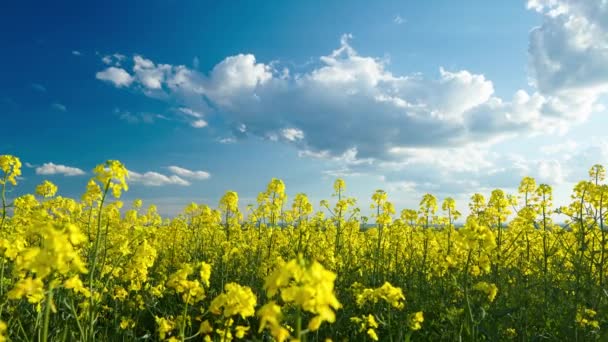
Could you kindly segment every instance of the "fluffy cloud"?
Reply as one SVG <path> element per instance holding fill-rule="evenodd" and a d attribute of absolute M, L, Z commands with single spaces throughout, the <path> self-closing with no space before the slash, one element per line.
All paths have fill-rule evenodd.
<path fill-rule="evenodd" d="M 153 187 L 169 185 L 189 186 L 190 182 L 187 181 L 180 177 L 176 175 L 165 175 L 157 172 L 149 171 L 142 174 L 133 171 L 129 171 L 129 182 L 138 183 L 142 184 L 145 186 L 155 186 Z"/>
<path fill-rule="evenodd" d="M 113 67 L 109 67 L 104 70 L 96 73 L 96 78 L 100 80 L 109 82 L 113 84 L 117 87 L 126 87 L 130 85 L 133 81 L 133 77 L 125 70 L 121 68 Z"/>
<path fill-rule="evenodd" d="M 298 144 L 301 149 L 329 156 L 338 156 L 355 149 L 359 158 L 387 158 L 389 149 L 396 147 L 460 144 L 473 139 L 489 139 L 482 130 L 476 131 L 469 113 L 474 109 L 493 100 L 493 84 L 483 76 L 466 71 L 448 71 L 441 68 L 437 79 L 428 79 L 418 75 L 395 75 L 388 71 L 386 62 L 377 58 L 361 56 L 349 45 L 350 36 L 345 34 L 338 49 L 319 59 L 320 65 L 306 73 L 291 75 L 283 69 L 280 73 L 274 65 L 257 62 L 253 55 L 243 54 L 228 57 L 219 63 L 207 74 L 186 67 L 155 63 L 138 55 L 133 57 L 133 78 L 123 83 L 132 82 L 146 95 L 182 104 L 180 110 L 183 115 L 192 117 L 191 125 L 200 126 L 202 113 L 212 112 L 234 127 L 247 127 L 246 133 L 272 140 L 282 137 L 286 141 Z M 500 112 L 506 118 L 493 120 L 502 126 L 497 129 L 502 132 L 517 120 Z"/>
<path fill-rule="evenodd" d="M 608 6 L 604 0 L 529 0 L 528 7 L 542 15 L 542 24 L 529 33 L 529 74 L 531 86 L 528 90 L 518 90 L 510 98 L 495 95 L 493 82 L 481 74 L 468 70 L 449 70 L 439 67 L 436 75 L 398 74 L 391 71 L 389 62 L 383 59 L 362 55 L 353 48 L 350 35 L 343 35 L 338 48 L 319 59 L 304 72 L 296 73 L 277 62 L 260 62 L 252 54 L 239 54 L 225 58 L 206 73 L 181 65 L 156 63 L 138 55 L 123 63 L 128 81 L 121 86 L 130 86 L 148 96 L 168 101 L 191 126 L 204 125 L 211 116 L 230 125 L 234 136 L 221 139 L 225 144 L 248 135 L 296 145 L 301 156 L 325 159 L 337 165 L 325 175 L 385 174 L 387 181 L 406 188 L 433 189 L 448 193 L 489 186 L 516 186 L 522 176 L 531 175 L 553 184 L 567 181 L 574 173 L 569 157 L 580 149 L 574 144 L 543 149 L 544 156 L 540 159 L 526 160 L 519 156 L 504 156 L 492 152 L 492 144 L 510 137 L 531 134 L 565 133 L 572 124 L 584 121 L 594 112 L 602 109 L 599 98 L 608 93 Z M 560 151 L 570 151 L 562 156 Z"/>
<path fill-rule="evenodd" d="M 578 91 L 590 93 L 603 92 L 608 91 L 608 4 L 602 0 L 587 0 L 583 1 L 565 0 L 528 0 L 528 7 L 542 14 L 544 19 L 543 24 L 533 30 L 530 35 L 530 55 L 536 83 L 539 89 L 544 93 L 559 93 L 565 91 Z"/>
<path fill-rule="evenodd" d="M 173 173 L 178 176 L 190 179 L 203 180 L 209 179 L 211 175 L 208 172 L 204 171 L 194 171 L 177 166 L 169 166 L 168 169 Z"/>
<path fill-rule="evenodd" d="M 594 105 L 601 95 L 608 93 L 608 4 L 602 0 L 587 0 L 583 1 L 565 0 L 528 0 L 528 8 L 535 10 L 543 15 L 543 24 L 531 30 L 529 45 L 530 65 L 532 81 L 541 93 L 548 97 L 545 110 L 557 116 L 565 116 L 572 120 L 585 120 L 593 111 Z"/>
<path fill-rule="evenodd" d="M 129 171 L 129 182 L 138 183 L 147 186 L 154 186 L 154 187 L 170 185 L 187 186 L 191 185 L 190 180 L 204 180 L 209 179 L 211 175 L 207 172 L 203 171 L 194 171 L 176 166 L 169 166 L 168 168 L 171 173 L 170 175 L 163 174 L 158 172 L 150 171 L 144 173 L 140 173 L 133 171 Z"/>
<path fill-rule="evenodd" d="M 55 164 L 51 162 L 45 163 L 41 166 L 37 167 L 35 171 L 37 175 L 54 175 L 75 176 L 84 175 L 85 173 L 84 171 L 78 168 L 62 165 Z"/>
<path fill-rule="evenodd" d="M 301 130 L 294 128 L 286 128 L 281 131 L 282 136 L 286 139 L 290 141 L 294 141 L 303 139 L 304 138 L 304 134 Z"/>

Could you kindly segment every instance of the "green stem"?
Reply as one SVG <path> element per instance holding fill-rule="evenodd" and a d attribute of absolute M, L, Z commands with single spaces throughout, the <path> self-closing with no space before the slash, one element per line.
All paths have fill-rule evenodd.
<path fill-rule="evenodd" d="M 47 342 L 48 340 L 48 331 L 49 327 L 50 315 L 52 305 L 53 295 L 53 281 L 51 281 L 49 287 L 46 303 L 44 315 L 43 329 L 42 338 L 42 342 Z"/>
<path fill-rule="evenodd" d="M 302 341 L 301 334 L 302 321 L 301 308 L 298 307 L 297 313 L 296 326 L 296 339 Z"/>
<path fill-rule="evenodd" d="M 2 259 L 0 271 L 0 297 L 2 297 L 4 293 L 3 289 L 5 268 L 5 260 L 3 257 Z"/>
<path fill-rule="evenodd" d="M 2 218 L 0 224 L 0 232 L 2 231 L 4 224 L 6 216 L 6 206 L 7 208 L 6 201 L 6 186 L 7 176 L 6 174 L 3 180 L 1 193 L 2 205 Z"/>
<path fill-rule="evenodd" d="M 91 294 L 90 300 L 89 323 L 89 332 L 91 341 L 94 341 L 94 324 L 95 320 L 94 315 L 94 297 L 93 285 L 94 277 L 96 269 L 96 264 L 98 256 L 101 234 L 101 223 L 102 219 L 103 207 L 111 182 L 111 178 L 106 184 L 104 190 L 99 206 L 97 229 L 93 252 L 93 254 L 90 265 L 89 282 L 89 290 Z"/>
<path fill-rule="evenodd" d="M 84 337 L 85 336 L 85 332 L 82 326 L 78 317 L 78 315 L 75 309 L 73 299 L 71 299 L 71 302 L 69 306 L 70 309 L 75 318 L 77 325 L 78 328 L 81 335 L 82 336 Z"/>
<path fill-rule="evenodd" d="M 190 297 L 191 296 L 188 296 L 184 307 L 182 318 L 182 323 L 180 327 L 180 338 L 182 342 L 185 341 L 185 336 L 186 320 L 186 316 L 188 308 L 188 304 Z"/>

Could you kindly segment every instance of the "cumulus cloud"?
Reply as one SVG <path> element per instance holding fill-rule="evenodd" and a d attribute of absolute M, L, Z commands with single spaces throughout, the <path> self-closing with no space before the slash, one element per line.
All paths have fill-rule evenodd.
<path fill-rule="evenodd" d="M 79 168 L 56 164 L 49 162 L 50 163 L 45 163 L 41 166 L 37 167 L 35 171 L 37 175 L 53 175 L 76 176 L 83 175 L 86 173 Z"/>
<path fill-rule="evenodd" d="M 143 173 L 139 173 L 129 170 L 129 182 L 137 183 L 141 184 L 145 186 L 152 186 L 154 187 L 170 185 L 189 186 L 191 183 L 176 175 L 166 175 L 156 172 L 150 171 Z"/>
<path fill-rule="evenodd" d="M 257 61 L 253 54 L 240 54 L 227 57 L 206 73 L 181 65 L 159 64 L 138 55 L 133 57 L 133 81 L 147 96 L 162 97 L 181 104 L 196 112 L 212 113 L 235 127 L 245 124 L 248 134 L 276 141 L 280 138 L 297 145 L 299 149 L 334 157 L 354 149 L 358 153 L 357 158 L 389 159 L 394 155 L 388 152 L 396 148 L 462 146 L 474 142 L 496 141 L 523 133 L 564 133 L 574 123 L 584 121 L 599 108 L 598 98 L 608 92 L 608 8 L 601 0 L 580 1 L 567 0 L 529 0 L 528 7 L 542 15 L 542 25 L 532 30 L 529 37 L 530 79 L 534 88 L 528 91 L 518 90 L 509 100 L 496 96 L 493 83 L 483 75 L 467 70 L 447 70 L 440 67 L 438 75 L 429 77 L 418 74 L 401 75 L 391 72 L 389 63 L 382 59 L 361 55 L 351 46 L 351 35 L 344 35 L 337 49 L 319 59 L 315 66 L 303 73 L 295 73 L 275 62 L 265 63 Z M 284 134 L 286 129 L 302 133 L 297 135 Z"/>
<path fill-rule="evenodd" d="M 259 62 L 251 54 L 241 54 L 225 58 L 207 74 L 181 66 L 158 64 L 138 55 L 133 58 L 133 84 L 140 87 L 145 95 L 155 97 L 168 98 L 184 105 L 183 114 L 200 119 L 200 115 L 191 115 L 214 110 L 214 114 L 235 127 L 247 126 L 247 134 L 277 141 L 280 136 L 286 141 L 296 143 L 301 149 L 330 156 L 338 156 L 355 149 L 359 158 L 387 158 L 392 147 L 425 146 L 458 144 L 477 139 L 488 139 L 511 129 L 518 130 L 530 128 L 530 120 L 506 114 L 505 103 L 498 109 L 488 106 L 488 110 L 482 114 L 471 115 L 473 110 L 492 101 L 498 101 L 493 97 L 494 85 L 482 75 L 463 70 L 451 71 L 440 68 L 438 78 L 426 78 L 420 75 L 395 75 L 389 71 L 387 62 L 377 58 L 362 56 L 350 45 L 350 35 L 344 35 L 340 47 L 328 55 L 320 57 L 318 66 L 306 73 L 293 75 L 277 71 L 276 67 Z M 488 134 L 477 123 L 494 121 L 495 130 Z"/>
<path fill-rule="evenodd" d="M 171 174 L 165 174 L 153 171 L 149 171 L 144 173 L 140 173 L 133 171 L 129 171 L 129 182 L 138 183 L 147 186 L 154 186 L 154 187 L 171 185 L 186 186 L 192 185 L 191 184 L 190 180 L 204 180 L 209 179 L 211 175 L 205 171 L 195 171 L 177 166 L 169 166 L 168 169 Z"/>
<path fill-rule="evenodd" d="M 194 171 L 184 168 L 177 166 L 169 166 L 168 168 L 172 173 L 181 177 L 187 178 L 189 179 L 204 180 L 209 179 L 211 175 L 208 172 L 204 171 Z"/>
<path fill-rule="evenodd" d="M 572 0 L 528 0 L 528 7 L 543 15 L 543 24 L 531 31 L 529 44 L 530 66 L 533 83 L 541 93 L 550 98 L 546 105 L 546 110 L 557 116 L 564 115 L 572 119 L 585 120 L 591 112 L 600 95 L 608 93 L 608 6 L 605 1 L 597 0 L 576 1 Z"/>
<path fill-rule="evenodd" d="M 100 80 L 105 81 L 112 83 L 115 87 L 126 87 L 130 85 L 133 81 L 133 77 L 125 70 L 121 68 L 113 67 L 109 67 L 104 70 L 96 73 L 96 78 Z"/>
<path fill-rule="evenodd" d="M 587 120 L 591 114 L 604 109 L 599 99 L 608 93 L 608 7 L 603 0 L 528 0 L 528 7 L 542 15 L 542 24 L 529 33 L 529 76 L 531 88 L 518 90 L 512 96 L 498 97 L 494 90 L 494 83 L 482 74 L 469 70 L 451 70 L 439 67 L 435 75 L 393 73 L 387 60 L 361 54 L 353 47 L 351 35 L 344 35 L 337 48 L 308 65 L 306 71 L 296 72 L 276 61 L 262 62 L 250 53 L 226 57 L 207 72 L 181 65 L 161 64 L 136 54 L 123 71 L 129 78 L 122 86 L 133 87 L 145 95 L 168 102 L 193 126 L 208 122 L 223 122 L 232 127 L 233 136 L 220 140 L 226 143 L 248 136 L 294 144 L 302 157 L 324 159 L 338 165 L 325 175 L 385 173 L 387 182 L 405 184 L 408 189 L 417 183 L 419 188 L 461 191 L 465 188 L 482 188 L 491 184 L 516 186 L 522 176 L 529 175 L 557 183 L 567 181 L 573 173 L 569 162 L 581 147 L 573 144 L 543 148 L 541 159 L 526 160 L 518 156 L 504 156 L 492 152 L 492 144 L 514 136 L 533 134 L 563 134 L 574 124 Z"/>
<path fill-rule="evenodd" d="M 580 91 L 592 93 L 599 91 L 606 91 L 608 86 L 608 6 L 605 1 L 597 0 L 576 1 L 572 0 L 528 0 L 528 7 L 535 10 L 543 15 L 543 24 L 531 31 L 529 50 L 536 83 L 539 89 L 545 93 L 558 93 L 564 91 Z"/>

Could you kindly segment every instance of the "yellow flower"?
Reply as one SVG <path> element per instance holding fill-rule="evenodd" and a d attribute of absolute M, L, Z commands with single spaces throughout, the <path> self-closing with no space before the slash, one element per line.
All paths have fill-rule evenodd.
<path fill-rule="evenodd" d="M 155 321 L 157 325 L 158 329 L 159 339 L 164 340 L 166 335 L 171 333 L 175 326 L 175 324 L 172 320 L 156 316 L 155 317 Z"/>
<path fill-rule="evenodd" d="M 6 331 L 7 333 L 7 327 L 6 323 L 0 320 L 0 342 L 6 342 L 7 340 Z"/>
<path fill-rule="evenodd" d="M 16 179 L 21 175 L 21 167 L 22 165 L 20 161 L 17 157 L 10 155 L 0 155 L 0 170 L 2 170 L 4 174 L 4 177 L 0 177 L 0 185 L 4 185 L 8 182 L 12 184 L 13 186 L 17 185 Z"/>
<path fill-rule="evenodd" d="M 94 172 L 96 176 L 95 178 L 101 183 L 104 188 L 111 190 L 114 197 L 119 198 L 123 190 L 127 192 L 128 186 L 125 179 L 128 177 L 128 171 L 123 164 L 116 160 L 107 160 L 104 164 L 100 164 L 95 167 Z"/>
<path fill-rule="evenodd" d="M 584 328 L 588 327 L 594 329 L 599 329 L 599 322 L 593 318 L 597 315 L 596 311 L 591 309 L 585 308 L 578 308 L 575 319 L 576 323 L 580 326 Z"/>
<path fill-rule="evenodd" d="M 424 320 L 423 313 L 424 312 L 420 311 L 409 315 L 409 320 L 408 324 L 411 330 L 415 331 L 421 329 L 421 324 Z"/>
<path fill-rule="evenodd" d="M 8 299 L 21 299 L 22 297 L 26 297 L 30 303 L 38 303 L 43 299 L 45 295 L 44 288 L 44 284 L 40 278 L 33 279 L 28 277 L 17 282 L 17 283 L 13 289 L 7 293 Z"/>
<path fill-rule="evenodd" d="M 170 276 L 166 284 L 167 287 L 172 288 L 179 294 L 181 294 L 183 301 L 187 303 L 194 302 L 199 302 L 205 298 L 205 293 L 201 283 L 197 280 L 189 280 L 188 276 L 193 273 L 193 268 L 190 264 L 185 264 L 179 270 Z"/>
<path fill-rule="evenodd" d="M 269 296 L 273 296 L 280 291 L 281 299 L 286 303 L 293 303 L 306 311 L 317 315 L 309 322 L 308 328 L 313 331 L 318 329 L 322 322 L 326 321 L 332 323 L 336 320 L 334 310 L 340 309 L 341 305 L 335 296 L 334 291 L 334 282 L 336 274 L 327 270 L 319 263 L 315 261 L 311 265 L 306 266 L 303 259 L 298 260 L 294 259 L 281 267 L 279 267 L 270 275 L 266 279 L 265 288 Z"/>
<path fill-rule="evenodd" d="M 370 314 L 366 316 L 356 317 L 351 317 L 350 320 L 352 322 L 359 325 L 358 332 L 366 332 L 369 337 L 373 340 L 377 341 L 378 337 L 375 329 L 379 326 L 374 316 Z"/>
<path fill-rule="evenodd" d="M 48 198 L 53 197 L 56 193 L 58 189 L 56 185 L 47 180 L 44 181 L 44 182 L 36 187 L 36 194 L 37 194 L 43 197 Z"/>
<path fill-rule="evenodd" d="M 229 283 L 225 285 L 225 292 L 217 296 L 211 303 L 209 310 L 216 315 L 223 314 L 224 317 L 231 317 L 239 314 L 243 319 L 255 315 L 255 306 L 257 303 L 257 299 L 249 287 L 244 287 L 234 283 Z"/>
<path fill-rule="evenodd" d="M 257 315 L 260 319 L 260 326 L 258 332 L 262 332 L 266 327 L 268 327 L 272 336 L 278 341 L 276 342 L 282 342 L 289 338 L 290 334 L 288 330 L 281 326 L 280 322 L 282 315 L 281 311 L 281 307 L 272 301 L 263 306 L 259 309 Z"/>
<path fill-rule="evenodd" d="M 207 319 L 200 324 L 199 331 L 202 334 L 208 334 L 212 332 L 213 332 L 213 328 Z"/>
<path fill-rule="evenodd" d="M 132 319 L 123 317 L 121 320 L 120 324 L 120 328 L 123 330 L 129 329 L 134 327 L 135 326 L 135 322 Z"/>
<path fill-rule="evenodd" d="M 85 297 L 89 298 L 91 295 L 90 291 L 86 288 L 81 280 L 78 275 L 76 275 L 64 281 L 64 287 L 67 289 L 72 289 L 75 291 L 74 292 L 82 294 Z"/>
<path fill-rule="evenodd" d="M 493 302 L 497 294 L 498 290 L 497 286 L 494 284 L 489 283 L 485 282 L 479 282 L 473 286 L 473 289 L 483 292 L 486 294 L 489 302 Z"/>
<path fill-rule="evenodd" d="M 244 337 L 250 329 L 250 327 L 237 325 L 235 329 L 235 336 L 239 339 L 245 338 Z"/>
<path fill-rule="evenodd" d="M 128 296 L 128 291 L 126 291 L 123 287 L 119 286 L 116 286 L 114 289 L 114 293 L 113 298 L 118 300 L 120 301 L 124 301 Z"/>
<path fill-rule="evenodd" d="M 378 337 L 375 330 L 371 328 L 367 330 L 367 333 L 370 338 L 375 341 L 378 341 Z"/>
<path fill-rule="evenodd" d="M 220 209 L 225 212 L 229 212 L 228 211 L 233 213 L 238 211 L 238 202 L 239 198 L 237 193 L 233 191 L 229 191 L 225 193 L 225 194 L 221 199 L 219 205 Z"/>
<path fill-rule="evenodd" d="M 211 272 L 212 268 L 211 265 L 204 262 L 203 261 L 200 265 L 200 272 L 199 272 L 201 280 L 205 285 L 205 286 L 209 287 L 210 285 L 210 280 Z"/>
<path fill-rule="evenodd" d="M 402 288 L 394 287 L 388 282 L 385 282 L 381 287 L 374 289 L 363 289 L 356 297 L 357 306 L 361 307 L 367 303 L 377 303 L 380 299 L 388 303 L 393 307 L 397 309 L 404 309 L 404 302 L 405 298 L 401 289 Z"/>

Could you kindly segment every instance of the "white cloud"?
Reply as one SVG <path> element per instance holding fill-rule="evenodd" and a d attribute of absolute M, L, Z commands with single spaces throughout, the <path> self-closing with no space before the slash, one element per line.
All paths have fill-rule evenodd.
<path fill-rule="evenodd" d="M 77 56 L 81 56 L 82 54 L 81 52 L 77 50 L 73 50 L 72 53 L 73 55 Z"/>
<path fill-rule="evenodd" d="M 102 58 L 102 62 L 105 64 L 109 65 L 120 66 L 122 61 L 126 60 L 126 56 L 118 53 L 115 53 L 111 55 L 106 55 Z"/>
<path fill-rule="evenodd" d="M 128 111 L 122 111 L 118 108 L 114 110 L 114 114 L 118 116 L 122 120 L 127 122 L 131 124 L 137 124 L 141 123 L 148 124 L 152 124 L 159 120 L 170 120 L 163 115 L 159 114 L 151 113 L 132 113 Z"/>
<path fill-rule="evenodd" d="M 547 110 L 558 116 L 565 116 L 573 120 L 585 120 L 593 110 L 599 97 L 608 93 L 608 7 L 604 0 L 587 0 L 583 1 L 565 0 L 530 0 L 527 7 L 535 10 L 543 15 L 543 24 L 533 29 L 530 34 L 529 50 L 533 84 L 546 96 L 551 98 L 546 104 Z"/>
<path fill-rule="evenodd" d="M 211 175 L 208 172 L 204 171 L 194 171 L 177 166 L 169 166 L 168 169 L 174 174 L 185 178 L 199 180 L 204 180 L 209 179 Z"/>
<path fill-rule="evenodd" d="M 76 176 L 83 175 L 86 173 L 79 168 L 56 164 L 49 162 L 50 163 L 45 163 L 41 166 L 36 168 L 36 175 L 53 175 Z"/>
<path fill-rule="evenodd" d="M 259 62 L 253 54 L 242 54 L 226 57 L 206 73 L 181 65 L 159 64 L 137 55 L 133 58 L 133 86 L 148 96 L 161 99 L 178 106 L 191 125 L 202 117 L 215 116 L 231 126 L 234 135 L 240 138 L 249 135 L 273 141 L 282 141 L 296 145 L 301 155 L 332 160 L 348 155 L 350 160 L 371 160 L 375 165 L 425 163 L 431 167 L 444 168 L 456 150 L 465 162 L 454 162 L 455 170 L 480 170 L 487 167 L 484 163 L 488 149 L 471 150 L 470 146 L 488 145 L 515 136 L 524 136 L 530 134 L 564 134 L 573 123 L 582 122 L 602 106 L 597 99 L 608 91 L 608 7 L 600 1 L 534 0 L 527 5 L 543 15 L 543 24 L 530 32 L 529 51 L 531 90 L 517 90 L 511 99 L 499 97 L 495 94 L 493 82 L 481 74 L 468 70 L 448 70 L 441 67 L 436 75 L 398 74 L 391 71 L 388 60 L 359 54 L 351 45 L 351 35 L 343 35 L 338 48 L 307 67 L 307 71 L 296 73 L 275 61 Z M 430 154 L 440 155 L 437 163 L 428 159 Z"/>
<path fill-rule="evenodd" d="M 117 87 L 128 87 L 133 81 L 133 77 L 125 70 L 121 68 L 113 67 L 109 67 L 102 71 L 96 73 L 96 78 L 100 80 L 105 81 L 112 83 Z"/>
<path fill-rule="evenodd" d="M 286 139 L 293 142 L 294 141 L 301 140 L 304 138 L 304 134 L 302 130 L 295 128 L 286 128 L 281 131 L 282 136 Z"/>
<path fill-rule="evenodd" d="M 185 107 L 181 107 L 177 109 L 182 113 L 188 116 L 190 116 L 196 118 L 202 118 L 203 116 L 203 114 L 194 110 L 190 108 Z"/>
<path fill-rule="evenodd" d="M 564 183 L 567 175 L 561 164 L 558 160 L 544 160 L 539 162 L 538 163 L 538 181 L 544 183 L 548 183 L 556 185 L 559 184 Z"/>
<path fill-rule="evenodd" d="M 404 169 L 413 166 L 429 166 L 441 170 L 453 172 L 475 172 L 492 167 L 495 164 L 490 160 L 496 156 L 489 151 L 488 147 L 476 144 L 472 144 L 461 147 L 453 148 L 394 148 L 391 153 L 399 156 L 397 163 L 393 161 L 380 163 L 380 168 L 389 168 Z"/>
<path fill-rule="evenodd" d="M 129 170 L 129 182 L 137 183 L 141 184 L 145 186 L 163 186 L 170 185 L 189 186 L 191 183 L 183 179 L 176 175 L 167 175 L 161 174 L 157 172 L 149 171 L 142 174 Z"/>
<path fill-rule="evenodd" d="M 329 156 L 339 156 L 349 151 L 357 151 L 357 158 L 388 158 L 390 148 L 397 147 L 461 144 L 470 140 L 484 140 L 508 130 L 524 130 L 530 127 L 526 122 L 512 129 L 514 118 L 495 119 L 498 133 L 484 134 L 483 129 L 475 130 L 477 121 L 471 119 L 470 111 L 492 100 L 493 84 L 482 75 L 463 70 L 450 72 L 441 68 L 437 79 L 427 79 L 417 74 L 398 76 L 387 70 L 387 63 L 379 59 L 361 56 L 350 46 L 348 34 L 342 38 L 340 47 L 330 54 L 319 58 L 321 65 L 304 74 L 286 74 L 274 66 L 257 62 L 253 55 L 244 54 L 228 57 L 216 65 L 208 75 L 186 67 L 155 63 L 140 56 L 134 56 L 134 83 L 142 86 L 144 94 L 157 98 L 168 98 L 184 105 L 179 109 L 183 115 L 197 118 L 211 110 L 207 103 L 212 105 L 216 114 L 221 112 L 222 118 L 242 134 L 254 135 L 273 141 L 281 137 L 286 141 L 296 143 L 304 150 Z M 238 127 L 247 127 L 245 132 Z"/>
<path fill-rule="evenodd" d="M 209 124 L 204 120 L 196 120 L 192 122 L 191 121 L 190 125 L 195 128 L 203 128 L 207 126 Z"/>
<path fill-rule="evenodd" d="M 67 111 L 67 107 L 65 105 L 56 102 L 56 103 L 51 104 L 51 107 L 56 110 L 58 111 L 65 112 Z"/>
<path fill-rule="evenodd" d="M 171 66 L 167 65 L 161 64 L 157 66 L 151 61 L 140 56 L 136 55 L 133 59 L 134 59 L 134 65 L 133 69 L 135 73 L 137 80 L 145 87 L 151 90 L 160 89 L 165 80 L 165 76 L 167 72 L 171 70 Z"/>
<path fill-rule="evenodd" d="M 191 127 L 198 128 L 203 128 L 208 126 L 208 122 L 203 119 L 204 116 L 203 113 L 192 109 L 187 107 L 181 107 L 176 110 L 184 117 L 186 122 L 188 122 Z"/>
<path fill-rule="evenodd" d="M 402 24 L 406 22 L 406 20 L 399 15 L 397 15 L 393 18 L 393 22 L 398 25 Z"/>

